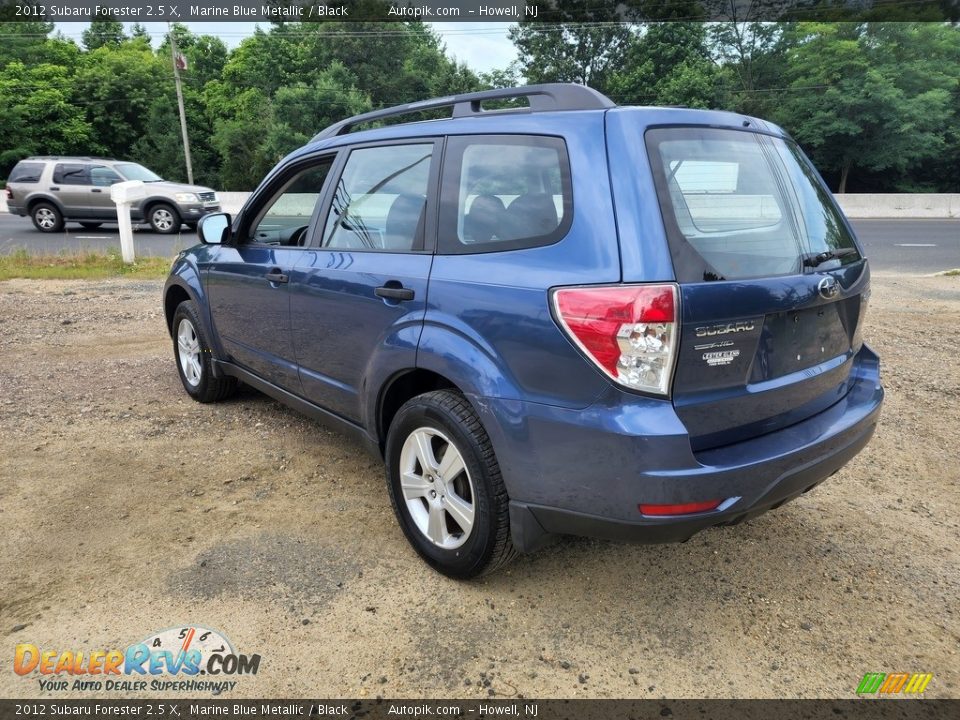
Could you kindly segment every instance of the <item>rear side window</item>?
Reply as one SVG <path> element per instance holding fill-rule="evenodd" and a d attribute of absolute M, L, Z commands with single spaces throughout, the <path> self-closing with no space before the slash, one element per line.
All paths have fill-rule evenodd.
<path fill-rule="evenodd" d="M 804 260 L 829 250 L 854 249 L 854 241 L 812 167 L 794 142 L 756 133 L 722 129 L 685 127 L 651 129 L 645 136 L 678 280 L 692 282 L 783 275 L 804 272 Z M 828 270 L 860 259 L 855 249 L 833 260 L 820 263 L 817 270 Z"/>
<path fill-rule="evenodd" d="M 427 198 L 435 144 L 431 142 L 422 144 L 397 144 L 352 150 L 336 187 L 324 229 L 322 246 L 326 248 L 396 252 L 419 251 L 425 249 L 425 229 Z"/>
<path fill-rule="evenodd" d="M 89 185 L 90 183 L 88 166 L 81 164 L 58 163 L 54 168 L 53 179 L 54 183 L 66 185 Z"/>
<path fill-rule="evenodd" d="M 443 175 L 440 223 L 440 252 L 450 254 L 481 253 L 543 246 L 556 242 L 566 234 L 572 219 L 572 196 L 568 158 L 564 141 L 556 137 L 492 135 L 488 136 L 453 136 L 448 139 Z"/>
<path fill-rule="evenodd" d="M 21 183 L 38 183 L 44 167 L 43 163 L 25 162 L 20 162 L 13 169 L 9 177 L 8 182 L 12 183 L 16 182 Z"/>

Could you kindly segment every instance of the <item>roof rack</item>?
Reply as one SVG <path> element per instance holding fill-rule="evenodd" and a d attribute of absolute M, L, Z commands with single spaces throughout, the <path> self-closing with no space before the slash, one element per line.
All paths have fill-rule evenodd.
<path fill-rule="evenodd" d="M 114 158 L 95 156 L 58 155 L 43 155 L 39 156 L 31 156 L 23 160 L 64 160 L 87 161 L 102 161 L 117 162 Z"/>
<path fill-rule="evenodd" d="M 331 125 L 312 138 L 312 142 L 345 134 L 357 125 L 390 117 L 449 107 L 453 108 L 452 118 L 499 113 L 531 113 L 548 111 L 591 110 L 612 108 L 616 105 L 606 96 L 591 88 L 575 84 L 552 83 L 512 88 L 497 89 L 456 95 L 405 104 L 357 115 Z M 483 110 L 482 102 L 526 97 L 530 106 L 498 110 Z"/>

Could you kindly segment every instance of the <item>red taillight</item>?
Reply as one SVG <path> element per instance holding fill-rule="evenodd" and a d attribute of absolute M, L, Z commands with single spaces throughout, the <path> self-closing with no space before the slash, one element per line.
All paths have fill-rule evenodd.
<path fill-rule="evenodd" d="M 639 504 L 639 509 L 642 514 L 652 516 L 665 516 L 693 514 L 715 510 L 720 506 L 723 500 L 709 500 L 711 501 L 677 504 Z"/>
<path fill-rule="evenodd" d="M 559 288 L 552 293 L 555 313 L 562 327 L 593 362 L 615 381 L 627 387 L 665 395 L 669 393 L 679 333 L 677 286 L 672 284 L 629 285 Z"/>

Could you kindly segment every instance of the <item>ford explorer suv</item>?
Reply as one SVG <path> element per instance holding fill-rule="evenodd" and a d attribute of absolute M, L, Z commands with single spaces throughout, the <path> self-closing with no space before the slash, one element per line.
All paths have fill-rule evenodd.
<path fill-rule="evenodd" d="M 136 163 L 102 158 L 58 157 L 29 157 L 14 166 L 6 186 L 7 204 L 10 212 L 21 216 L 29 216 L 39 231 L 49 233 L 62 231 L 65 222 L 72 221 L 89 230 L 98 228 L 102 223 L 117 223 L 116 204 L 111 200 L 110 185 L 127 180 L 139 180 L 147 184 L 147 197 L 131 206 L 131 219 L 148 223 L 154 232 L 164 234 L 178 233 L 184 223 L 193 230 L 204 215 L 219 212 L 221 208 L 215 192 L 209 188 L 165 181 L 150 170 Z"/>
<path fill-rule="evenodd" d="M 501 567 L 518 552 L 532 552 L 553 536 L 568 534 L 644 542 L 684 541 L 704 528 L 736 524 L 808 492 L 862 451 L 876 429 L 882 402 L 878 357 L 861 339 L 871 278 L 862 248 L 824 183 L 796 143 L 781 128 L 756 118 L 716 111 L 619 106 L 582 85 L 542 85 L 453 96 L 359 115 L 328 128 L 273 168 L 237 215 L 209 214 L 199 224 L 202 244 L 178 254 L 162 297 L 179 377 L 186 392 L 201 403 L 222 400 L 241 382 L 359 438 L 385 461 L 387 491 L 405 537 L 428 564 L 451 577 L 468 578 Z M 449 109 L 450 118 L 396 123 L 400 115 Z"/>

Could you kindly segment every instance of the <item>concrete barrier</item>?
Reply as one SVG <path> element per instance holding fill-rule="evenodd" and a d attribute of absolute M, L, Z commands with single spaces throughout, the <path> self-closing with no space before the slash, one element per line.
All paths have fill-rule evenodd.
<path fill-rule="evenodd" d="M 853 218 L 960 218 L 960 194 L 838 194 L 834 196 L 847 216 Z"/>
<path fill-rule="evenodd" d="M 960 218 L 960 193 L 953 194 L 839 194 L 834 196 L 848 217 L 865 219 L 904 218 Z M 235 214 L 240 209 L 249 196 L 250 192 L 218 192 L 223 211 Z M 6 194 L 0 191 L 0 212 L 7 213 Z"/>

